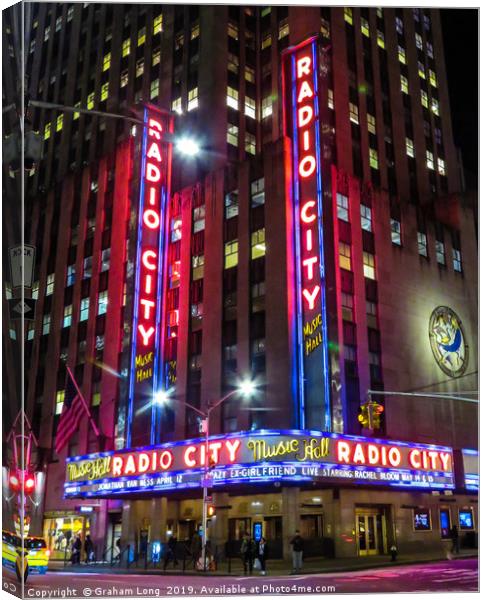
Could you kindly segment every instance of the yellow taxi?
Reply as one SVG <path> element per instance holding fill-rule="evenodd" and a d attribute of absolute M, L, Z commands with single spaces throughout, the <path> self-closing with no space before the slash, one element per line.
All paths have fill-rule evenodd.
<path fill-rule="evenodd" d="M 15 567 L 18 555 L 17 550 L 21 545 L 21 541 L 19 536 L 10 532 L 3 530 L 2 533 L 2 566 L 15 569 Z"/>
<path fill-rule="evenodd" d="M 45 540 L 39 537 L 27 536 L 24 542 L 25 559 L 27 563 L 28 573 L 34 573 L 45 574 L 48 568 L 49 557 L 51 552 L 47 547 Z M 8 531 L 2 530 L 2 565 L 17 571 L 22 551 L 21 537 Z"/>

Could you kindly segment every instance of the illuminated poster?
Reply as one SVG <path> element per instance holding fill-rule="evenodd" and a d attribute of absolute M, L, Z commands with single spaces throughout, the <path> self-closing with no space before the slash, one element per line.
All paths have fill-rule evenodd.
<path fill-rule="evenodd" d="M 297 333 L 299 416 L 300 427 L 330 430 L 331 424 L 327 334 L 327 320 L 325 304 L 325 284 L 324 261 L 322 173 L 319 107 L 321 94 L 319 73 L 319 51 L 317 38 L 313 37 L 283 53 L 284 66 L 283 74 L 284 113 L 285 133 L 292 140 L 292 189 L 294 213 L 294 225 Z"/>
<path fill-rule="evenodd" d="M 160 388 L 160 350 L 162 346 L 160 338 L 163 307 L 163 276 L 165 257 L 165 219 L 170 180 L 171 154 L 171 145 L 164 137 L 165 133 L 173 133 L 173 118 L 151 105 L 144 108 L 144 124 L 141 148 L 139 201 L 136 256 L 135 261 L 135 286 L 134 295 L 128 408 L 127 447 L 155 442 L 155 405 L 152 401 L 154 393 Z"/>

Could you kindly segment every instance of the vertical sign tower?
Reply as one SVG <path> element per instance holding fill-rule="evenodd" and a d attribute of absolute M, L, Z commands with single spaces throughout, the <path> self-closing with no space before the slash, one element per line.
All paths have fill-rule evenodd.
<path fill-rule="evenodd" d="M 299 413 L 297 418 L 300 427 L 329 431 L 331 427 L 331 407 L 329 381 L 324 255 L 322 171 L 320 118 L 320 104 L 325 96 L 320 88 L 319 71 L 319 48 L 316 36 L 288 49 L 283 53 L 283 105 L 285 133 L 291 140 L 292 151 L 291 168 L 294 238 L 296 318 L 298 401 Z"/>
<path fill-rule="evenodd" d="M 162 361 L 161 350 L 163 346 L 161 339 L 164 310 L 164 284 L 166 232 L 166 216 L 170 187 L 172 148 L 169 139 L 173 131 L 173 119 L 170 114 L 151 105 L 144 108 L 144 123 L 141 147 L 139 201 L 136 242 L 133 312 L 126 437 L 126 447 L 138 446 L 155 443 L 157 434 L 157 408 L 153 397 L 163 384 L 161 369 Z"/>

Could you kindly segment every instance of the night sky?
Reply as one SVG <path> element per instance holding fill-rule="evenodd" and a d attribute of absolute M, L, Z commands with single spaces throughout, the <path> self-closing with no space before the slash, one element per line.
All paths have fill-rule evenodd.
<path fill-rule="evenodd" d="M 456 145 L 461 148 L 467 183 L 467 187 L 476 189 L 478 168 L 478 9 L 442 9 L 441 14 L 443 37 L 444 43 L 454 136 Z"/>

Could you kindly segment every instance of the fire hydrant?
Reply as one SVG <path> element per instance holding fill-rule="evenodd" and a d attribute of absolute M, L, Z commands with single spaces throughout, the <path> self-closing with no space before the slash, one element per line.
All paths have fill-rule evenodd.
<path fill-rule="evenodd" d="M 396 561 L 397 557 L 397 549 L 396 545 L 393 544 L 390 549 L 391 557 L 391 561 L 394 562 Z"/>

